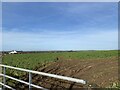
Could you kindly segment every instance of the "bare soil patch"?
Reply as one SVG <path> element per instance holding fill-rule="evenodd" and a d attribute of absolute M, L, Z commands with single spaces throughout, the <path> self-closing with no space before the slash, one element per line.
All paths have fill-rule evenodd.
<path fill-rule="evenodd" d="M 98 59 L 92 60 L 94 59 L 78 60 L 59 60 L 55 62 L 51 63 L 48 64 L 41 68 L 36 68 L 37 71 L 44 72 L 48 73 L 55 74 L 59 75 L 72 77 L 85 80 L 88 82 L 88 85 L 84 85 L 71 82 L 61 80 L 47 77 L 38 75 L 33 75 L 32 79 L 33 77 L 32 83 L 42 86 L 46 88 L 52 89 L 57 88 L 59 89 L 60 88 L 64 89 L 65 88 L 71 89 L 76 88 L 87 87 L 92 87 L 96 88 L 99 87 L 104 88 L 109 86 L 113 83 L 118 82 L 118 58 L 116 57 L 111 57 L 113 58 L 103 59 Z M 28 88 L 28 86 L 23 86 L 23 88 Z M 28 76 L 26 80 L 27 82 L 28 80 Z"/>

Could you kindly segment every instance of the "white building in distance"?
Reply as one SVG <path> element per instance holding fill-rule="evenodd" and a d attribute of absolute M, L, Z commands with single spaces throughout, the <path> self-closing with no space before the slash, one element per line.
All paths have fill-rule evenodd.
<path fill-rule="evenodd" d="M 9 52 L 9 54 L 17 54 L 17 51 L 13 50 L 14 51 Z"/>

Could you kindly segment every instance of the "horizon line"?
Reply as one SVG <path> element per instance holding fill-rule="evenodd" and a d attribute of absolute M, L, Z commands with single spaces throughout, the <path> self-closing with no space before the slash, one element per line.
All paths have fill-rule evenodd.
<path fill-rule="evenodd" d="M 31 52 L 36 52 L 49 51 L 105 51 L 116 50 L 120 50 L 120 49 L 92 49 L 94 50 L 90 49 L 92 50 L 14 50 L 17 51 L 21 51 L 26 52 L 24 51 Z M 9 51 L 14 51 L 12 50 L 4 50 L 0 51 L 0 52 Z"/>

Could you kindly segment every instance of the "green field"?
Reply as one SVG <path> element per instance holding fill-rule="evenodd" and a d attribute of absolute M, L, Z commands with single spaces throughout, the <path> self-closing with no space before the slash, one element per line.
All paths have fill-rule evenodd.
<path fill-rule="evenodd" d="M 3 56 L 3 61 L 2 59 L 3 64 L 13 66 L 24 68 L 29 69 L 33 69 L 37 66 L 40 66 L 44 64 L 45 63 L 55 61 L 57 58 L 62 59 L 72 59 L 72 60 L 76 59 L 80 60 L 78 59 L 82 60 L 87 59 L 94 59 L 105 58 L 109 58 L 115 56 L 119 55 L 118 54 L 118 51 L 112 50 L 110 51 L 87 51 L 71 52 L 53 52 L 55 53 L 51 52 L 37 53 L 20 54 L 16 54 L 8 55 Z"/>
<path fill-rule="evenodd" d="M 9 54 L 3 56 L 2 61 L 3 64 L 17 67 L 28 69 L 35 70 L 37 66 L 39 68 L 44 66 L 42 65 L 46 65 L 46 63 L 52 62 L 57 60 L 57 58 L 61 60 L 71 59 L 72 60 L 87 60 L 91 59 L 90 60 L 94 59 L 98 60 L 102 58 L 106 59 L 108 58 L 117 57 L 118 55 L 118 51 L 116 50 L 111 50 L 109 51 L 87 51 L 71 52 L 48 52 L 34 53 L 18 54 L 13 54 L 9 55 Z M 24 79 L 26 77 L 21 78 L 21 76 L 27 75 L 27 73 L 18 71 L 17 70 L 7 69 L 6 74 L 20 79 Z M 9 79 L 7 79 L 7 84 L 14 87 L 15 86 L 17 82 Z"/>

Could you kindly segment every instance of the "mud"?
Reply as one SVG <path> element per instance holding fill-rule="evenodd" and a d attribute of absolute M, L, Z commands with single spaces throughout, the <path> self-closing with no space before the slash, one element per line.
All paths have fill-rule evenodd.
<path fill-rule="evenodd" d="M 94 59 L 78 60 L 58 60 L 55 62 L 50 63 L 41 68 L 36 67 L 38 68 L 34 69 L 41 72 L 44 72 L 54 74 L 65 76 L 81 79 L 86 80 L 88 84 L 86 85 L 79 84 L 72 82 L 70 82 L 58 79 L 46 77 L 45 76 L 35 75 L 33 73 L 32 78 L 32 83 L 35 84 L 39 85 L 43 87 L 51 89 L 51 90 L 56 89 L 69 89 L 69 90 L 77 88 L 84 88 L 80 90 L 86 90 L 85 88 L 103 88 L 108 87 L 113 84 L 113 83 L 118 82 L 118 58 L 116 57 L 111 57 L 113 58 L 103 59 L 98 59 L 92 60 Z M 23 88 L 28 88 L 28 86 L 23 86 Z M 28 77 L 24 80 L 28 81 Z"/>

